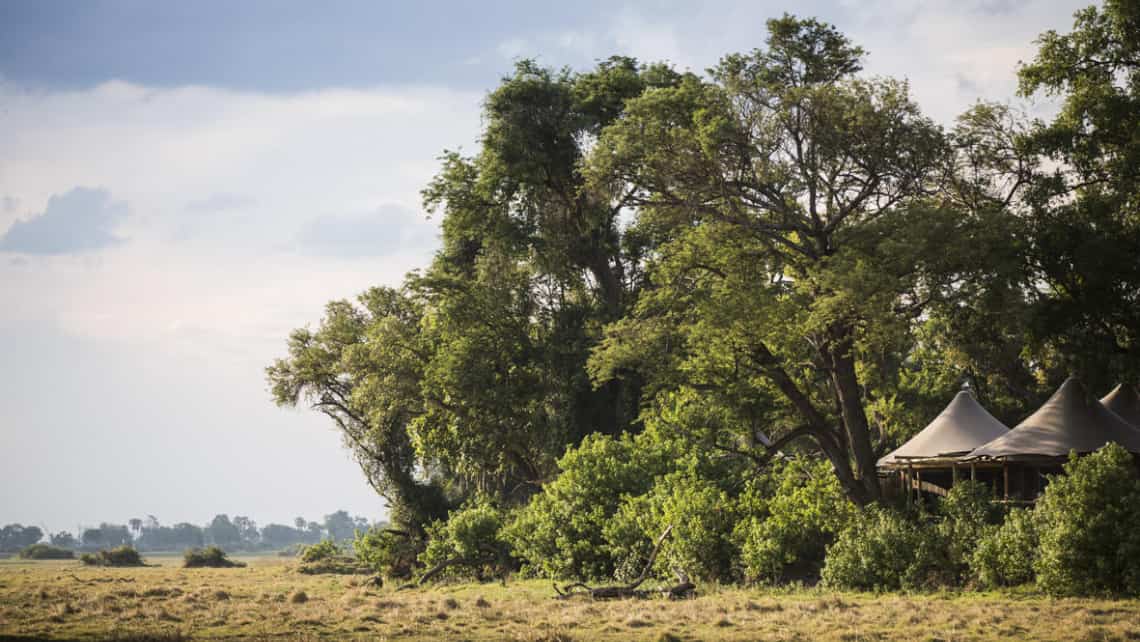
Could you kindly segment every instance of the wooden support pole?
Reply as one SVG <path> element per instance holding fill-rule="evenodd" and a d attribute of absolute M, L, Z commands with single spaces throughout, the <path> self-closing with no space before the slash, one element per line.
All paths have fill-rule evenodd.
<path fill-rule="evenodd" d="M 957 463 L 952 463 L 952 486 L 957 485 L 959 477 L 959 471 Z"/>
<path fill-rule="evenodd" d="M 1003 499 L 1008 500 L 1010 487 L 1009 481 L 1009 471 L 1008 462 L 1003 462 L 1003 495 Z"/>
<path fill-rule="evenodd" d="M 916 471 L 916 502 L 921 504 L 922 498 L 922 487 L 921 468 Z"/>
<path fill-rule="evenodd" d="M 976 467 L 975 463 L 971 462 L 970 465 L 970 477 L 971 481 L 976 481 L 977 477 L 976 472 Z"/>

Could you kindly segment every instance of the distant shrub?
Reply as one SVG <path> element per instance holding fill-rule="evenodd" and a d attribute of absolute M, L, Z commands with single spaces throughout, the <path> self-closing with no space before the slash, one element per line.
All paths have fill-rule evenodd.
<path fill-rule="evenodd" d="M 1034 513 L 1027 509 L 1015 509 L 1009 513 L 1001 527 L 990 527 L 981 538 L 970 560 L 970 573 L 980 586 L 990 588 L 1001 586 L 1014 586 L 1028 583 L 1034 579 L 1033 565 L 1037 555 L 1038 541 L 1034 520 Z"/>
<path fill-rule="evenodd" d="M 838 588 L 870 590 L 922 589 L 945 583 L 948 564 L 944 542 L 935 529 L 916 519 L 887 508 L 872 506 L 865 509 L 844 528 L 835 542 L 828 549 L 821 577 L 826 585 Z"/>
<path fill-rule="evenodd" d="M 95 553 L 86 553 L 80 556 L 81 562 L 87 565 L 100 566 L 144 566 L 143 561 L 137 550 L 128 545 L 124 545 L 107 550 L 101 550 Z"/>
<path fill-rule="evenodd" d="M 210 546 L 203 549 L 196 548 L 188 549 L 184 554 L 184 568 L 191 568 L 204 567 L 219 568 L 244 567 L 245 563 L 234 561 L 229 559 L 225 551 L 216 546 Z"/>
<path fill-rule="evenodd" d="M 1106 592 L 1133 595 L 1140 593 L 1140 483 L 1132 455 L 1116 444 L 1110 444 L 1081 459 L 1072 454 L 1064 469 L 1066 474 L 1052 479 L 1035 508 L 1036 525 L 1040 540 L 1039 555 L 1034 564 L 1038 587 L 1053 595 L 1080 595 Z"/>
<path fill-rule="evenodd" d="M 365 532 L 358 531 L 352 546 L 358 560 L 374 572 L 389 578 L 402 579 L 410 577 L 416 565 L 418 556 L 422 551 L 419 542 L 408 535 L 385 528 L 374 527 Z"/>
<path fill-rule="evenodd" d="M 823 565 L 826 549 L 854 516 L 857 509 L 846 497 L 826 462 L 797 457 L 783 464 L 774 474 L 775 490 L 750 488 L 745 501 L 756 505 L 752 510 L 756 515 L 738 525 L 736 535 L 741 541 L 743 570 L 748 579 L 769 582 L 791 579 L 815 579 Z"/>
<path fill-rule="evenodd" d="M 47 544 L 37 543 L 26 547 L 20 551 L 19 557 L 25 559 L 35 559 L 39 560 L 56 559 L 76 559 L 73 551 L 53 546 Z"/>
<path fill-rule="evenodd" d="M 301 549 L 300 553 L 300 557 L 303 562 L 314 562 L 342 555 L 342 552 L 338 545 L 332 539 L 327 539 L 315 544 L 309 545 Z"/>
<path fill-rule="evenodd" d="M 501 535 L 504 522 L 502 512 L 488 503 L 479 502 L 451 512 L 447 520 L 434 523 L 428 529 L 429 538 L 427 548 L 419 557 L 421 563 L 430 568 L 446 563 L 448 568 L 440 573 L 446 576 L 464 576 L 482 580 L 488 576 L 504 572 L 510 565 L 510 546 Z"/>

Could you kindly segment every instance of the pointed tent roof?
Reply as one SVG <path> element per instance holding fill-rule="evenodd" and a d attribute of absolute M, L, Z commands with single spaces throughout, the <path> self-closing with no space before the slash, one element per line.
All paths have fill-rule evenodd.
<path fill-rule="evenodd" d="M 878 466 L 887 466 L 904 463 L 907 459 L 957 455 L 969 452 L 979 446 L 1008 433 L 1009 429 L 981 406 L 969 391 L 963 390 L 957 394 L 947 407 L 927 426 L 904 444 L 878 461 Z"/>
<path fill-rule="evenodd" d="M 1006 434 L 972 451 L 967 458 L 1002 458 L 1023 456 L 1065 457 L 1071 451 L 1086 453 L 1094 451 L 1111 441 L 1119 444 L 1131 452 L 1140 454 L 1140 430 L 1132 426 L 1097 401 L 1089 398 L 1082 384 L 1071 376 L 1040 408 Z"/>
<path fill-rule="evenodd" d="M 1111 392 L 1100 400 L 1103 405 L 1136 427 L 1140 428 L 1140 394 L 1135 387 L 1121 384 L 1115 387 Z"/>

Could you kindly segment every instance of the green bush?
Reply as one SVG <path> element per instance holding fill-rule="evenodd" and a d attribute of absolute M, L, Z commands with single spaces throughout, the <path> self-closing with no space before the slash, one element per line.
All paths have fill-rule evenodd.
<path fill-rule="evenodd" d="M 1132 595 L 1140 593 L 1140 483 L 1132 455 L 1116 444 L 1110 444 L 1081 459 L 1072 454 L 1064 468 L 1066 474 L 1051 479 L 1035 510 L 1036 529 L 1040 539 L 1039 554 L 1034 564 L 1038 587 L 1053 595 L 1081 595 L 1105 592 Z"/>
<path fill-rule="evenodd" d="M 38 543 L 26 547 L 19 552 L 19 557 L 23 559 L 48 560 L 49 559 L 74 559 L 75 556 L 73 551 L 45 544 Z"/>
<path fill-rule="evenodd" d="M 1016 509 L 1010 512 L 1001 527 L 989 527 L 981 538 L 970 560 L 970 572 L 979 585 L 987 588 L 1022 585 L 1034 579 L 1033 565 L 1037 555 L 1038 539 L 1034 522 L 1034 513 L 1027 509 Z"/>
<path fill-rule="evenodd" d="M 643 570 L 655 542 L 667 526 L 672 525 L 671 535 L 663 544 L 656 561 L 655 568 L 658 575 L 667 575 L 674 569 L 683 571 L 692 578 L 709 581 L 732 581 L 739 550 L 732 536 L 737 519 L 737 503 L 714 483 L 687 471 L 674 473 L 661 478 L 649 493 L 626 499 L 612 520 L 602 529 L 607 549 L 617 562 L 614 575 L 620 582 L 634 579 Z"/>
<path fill-rule="evenodd" d="M 129 545 L 124 545 L 108 550 L 101 550 L 96 553 L 86 553 L 80 556 L 81 562 L 87 565 L 124 567 L 129 566 L 143 566 L 144 562 L 136 549 Z"/>
<path fill-rule="evenodd" d="M 430 569 L 441 564 L 447 565 L 441 576 L 463 576 L 483 580 L 490 574 L 500 574 L 506 571 L 510 564 L 510 544 L 500 535 L 504 522 L 502 512 L 487 503 L 479 502 L 451 512 L 447 520 L 434 523 L 428 528 L 429 538 L 427 548 L 419 557 L 420 562 Z"/>
<path fill-rule="evenodd" d="M 326 539 L 316 544 L 309 545 L 302 548 L 300 552 L 300 557 L 302 562 L 315 562 L 335 557 L 340 556 L 342 553 L 336 542 L 330 539 Z"/>
<path fill-rule="evenodd" d="M 945 546 L 947 569 L 953 575 L 952 579 L 956 584 L 964 581 L 969 576 L 971 560 L 980 541 L 1001 519 L 1001 508 L 994 503 L 991 488 L 984 483 L 966 480 L 955 484 L 937 506 L 940 518 L 935 528 L 939 539 Z"/>
<path fill-rule="evenodd" d="M 356 533 L 353 549 L 358 560 L 375 572 L 385 577 L 400 579 L 411 577 L 419 555 L 423 550 L 419 541 L 405 534 L 386 528 L 372 528 L 366 531 Z"/>
<path fill-rule="evenodd" d="M 184 567 L 189 568 L 204 567 L 219 568 L 244 567 L 245 563 L 234 561 L 229 559 L 225 551 L 216 546 L 210 546 L 203 549 L 197 548 L 193 548 L 189 549 L 184 552 Z"/>
<path fill-rule="evenodd" d="M 743 503 L 751 506 L 752 517 L 741 522 L 735 534 L 741 542 L 741 559 L 745 576 L 754 581 L 773 582 L 792 579 L 816 579 L 823 565 L 826 549 L 856 513 L 856 507 L 847 499 L 827 462 L 800 457 L 778 464 L 772 474 L 773 490 L 753 482 L 746 491 Z"/>
<path fill-rule="evenodd" d="M 937 530 L 916 519 L 887 508 L 872 506 L 865 509 L 841 531 L 835 543 L 828 547 L 821 578 L 826 585 L 837 588 L 871 590 L 923 589 L 945 583 L 948 564 L 944 543 Z"/>
<path fill-rule="evenodd" d="M 641 436 L 636 440 L 627 434 L 617 438 L 596 434 L 586 437 L 578 447 L 568 450 L 559 463 L 562 472 L 525 506 L 505 528 L 503 535 L 513 548 L 515 555 L 549 577 L 587 580 L 612 577 L 619 561 L 605 539 L 604 530 L 626 498 L 644 494 L 652 488 L 657 477 L 671 471 L 675 467 L 674 454 Z"/>

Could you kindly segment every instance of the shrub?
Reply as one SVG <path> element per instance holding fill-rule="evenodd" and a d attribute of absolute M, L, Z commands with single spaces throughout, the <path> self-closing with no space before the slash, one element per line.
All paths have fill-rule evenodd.
<path fill-rule="evenodd" d="M 744 503 L 754 505 L 752 511 L 757 514 L 741 523 L 736 534 L 741 543 L 741 557 L 745 574 L 749 579 L 773 582 L 785 579 L 813 579 L 817 577 L 823 564 L 827 547 L 855 515 L 856 509 L 844 494 L 836 478 L 825 461 L 796 458 L 782 464 L 773 472 L 774 490 L 768 490 L 752 484 L 746 493 Z"/>
<path fill-rule="evenodd" d="M 75 556 L 73 551 L 45 544 L 37 543 L 26 547 L 20 551 L 19 557 L 25 559 L 35 559 L 39 560 L 56 559 L 74 559 Z"/>
<path fill-rule="evenodd" d="M 1103 592 L 1133 594 L 1140 592 L 1140 485 L 1132 455 L 1116 444 L 1110 444 L 1081 459 L 1072 454 L 1064 468 L 1066 475 L 1052 478 L 1035 510 L 1037 532 L 1040 539 L 1039 554 L 1034 564 L 1038 586 L 1048 593 L 1058 595 L 1077 595 Z"/>
<path fill-rule="evenodd" d="M 189 549 L 184 553 L 184 568 L 207 567 L 218 568 L 245 567 L 244 563 L 235 561 L 228 559 L 226 552 L 217 546 L 210 546 L 204 549 L 195 548 Z"/>
<path fill-rule="evenodd" d="M 970 560 L 970 572 L 982 587 L 1013 586 L 1027 583 L 1034 578 L 1033 565 L 1036 558 L 1038 539 L 1034 523 L 1034 513 L 1026 509 L 1016 509 L 1010 512 L 1001 527 L 990 527 L 981 538 Z"/>
<path fill-rule="evenodd" d="M 342 554 L 340 549 L 333 539 L 327 539 L 315 544 L 309 545 L 302 548 L 300 552 L 300 557 L 302 562 L 315 562 L 326 559 L 336 557 Z"/>
<path fill-rule="evenodd" d="M 107 550 L 101 550 L 96 553 L 85 553 L 80 558 L 81 562 L 87 565 L 102 566 L 144 566 L 143 561 L 137 550 L 128 545 L 124 545 Z"/>
<path fill-rule="evenodd" d="M 667 526 L 672 525 L 671 535 L 663 544 L 655 563 L 657 574 L 667 574 L 672 569 L 682 570 L 695 580 L 726 581 L 733 579 L 734 566 L 740 552 L 732 536 L 733 529 L 737 521 L 736 502 L 714 483 L 685 470 L 660 478 L 651 491 L 641 496 L 626 499 L 613 519 L 604 527 L 603 532 L 611 556 L 618 561 L 614 575 L 620 581 L 632 580 L 642 572 L 655 542 Z"/>
<path fill-rule="evenodd" d="M 372 528 L 367 531 L 356 533 L 353 548 L 358 560 L 375 572 L 389 578 L 403 579 L 411 576 L 418 556 L 422 550 L 421 543 L 407 535 L 384 528 Z"/>
<path fill-rule="evenodd" d="M 548 576 L 586 580 L 612 577 L 618 561 L 602 533 L 623 502 L 623 497 L 643 495 L 652 488 L 656 477 L 673 470 L 675 455 L 643 438 L 639 442 L 627 434 L 617 438 L 596 434 L 586 437 L 577 448 L 570 449 L 558 462 L 562 472 L 525 506 L 504 529 L 504 537 L 514 549 L 514 554 Z"/>
<path fill-rule="evenodd" d="M 984 483 L 967 480 L 955 484 L 944 498 L 938 502 L 938 510 L 941 518 L 936 527 L 938 538 L 945 546 L 947 568 L 956 583 L 965 580 L 969 574 L 971 559 L 981 540 L 1000 520 L 1001 510 L 993 501 L 992 490 Z"/>
<path fill-rule="evenodd" d="M 443 564 L 448 565 L 441 574 L 447 576 L 466 576 L 483 580 L 488 573 L 499 574 L 506 571 L 510 564 L 510 544 L 501 536 L 504 520 L 500 511 L 488 503 L 478 502 L 452 512 L 446 521 L 439 521 L 428 527 L 429 541 L 426 549 L 419 557 L 420 562 L 430 568 Z"/>
<path fill-rule="evenodd" d="M 831 587 L 867 590 L 890 590 L 926 588 L 944 582 L 947 562 L 943 543 L 936 530 L 917 520 L 887 508 L 872 506 L 865 509 L 841 531 L 835 543 L 828 547 L 822 574 L 823 582 Z"/>

